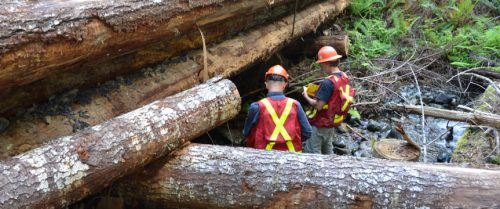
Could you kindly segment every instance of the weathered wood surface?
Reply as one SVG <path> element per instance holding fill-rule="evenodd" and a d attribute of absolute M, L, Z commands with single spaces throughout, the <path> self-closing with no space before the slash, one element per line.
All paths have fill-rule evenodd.
<path fill-rule="evenodd" d="M 495 128 L 500 128 L 500 115 L 493 114 L 481 112 L 465 112 L 450 110 L 436 108 L 432 107 L 424 106 L 423 108 L 426 116 L 430 116 L 432 117 L 448 119 L 448 120 L 463 121 L 468 123 L 489 126 Z M 420 106 L 408 105 L 396 105 L 391 107 L 391 109 L 401 112 L 405 112 L 421 114 L 422 110 Z"/>
<path fill-rule="evenodd" d="M 202 29 L 208 43 L 249 28 L 279 18 L 294 10 L 293 0 L 276 0 L 271 2 L 263 0 L 220 0 L 204 1 L 200 0 L 182 1 L 177 0 L 143 1 L 120 0 L 116 1 L 53 1 L 45 0 L 43 1 L 3 1 L 0 5 L 4 10 L 0 11 L 0 89 L 0 113 L 4 113 L 13 108 L 32 104 L 64 90 L 91 86 L 116 76 L 158 63 L 168 58 L 201 46 L 201 38 L 197 28 Z M 318 0 L 304 0 L 299 3 L 299 10 L 313 3 L 321 2 Z M 18 87 L 29 83 L 29 86 Z"/>
<path fill-rule="evenodd" d="M 208 48 L 208 69 L 211 76 L 221 74 L 227 77 L 237 74 L 259 62 L 266 59 L 291 41 L 313 31 L 324 21 L 332 19 L 347 6 L 347 1 L 329 1 L 308 8 L 297 13 L 294 36 L 290 38 L 293 15 L 288 16 L 274 23 L 257 28 L 243 35 L 238 36 Z M 158 67 L 154 72 L 149 72 L 144 76 L 131 81 L 130 85 L 122 85 L 106 94 L 97 94 L 92 96 L 89 103 L 80 102 L 73 104 L 70 115 L 74 115 L 80 121 L 93 125 L 101 123 L 115 116 L 190 87 L 198 83 L 198 72 L 203 68 L 202 61 L 203 54 L 201 50 L 193 53 L 189 57 L 194 57 L 195 61 L 191 60 Z M 73 130 L 72 126 L 74 121 L 63 114 L 53 116 L 46 116 L 50 121 L 28 117 L 16 120 L 6 132 L 0 134 L 0 159 L 24 152 L 52 139 L 57 137 L 71 134 Z M 85 113 L 86 117 L 79 117 L 80 113 Z"/>
<path fill-rule="evenodd" d="M 174 158 L 165 158 L 147 166 L 144 170 L 122 180 L 112 187 L 117 189 L 124 200 L 136 202 L 147 208 L 162 208 L 166 206 L 170 208 L 359 208 L 500 208 L 500 170 L 483 170 L 430 164 L 390 161 L 375 159 L 364 159 L 331 155 L 297 154 L 287 152 L 258 150 L 249 148 L 237 148 L 209 145 L 194 144 L 175 153 Z"/>
<path fill-rule="evenodd" d="M 334 47 L 337 51 L 337 53 L 345 57 L 348 56 L 349 52 L 349 40 L 347 35 L 341 34 L 343 35 L 338 35 L 320 36 L 315 38 L 312 44 L 306 46 L 311 47 L 307 49 L 316 53 L 322 47 L 328 45 Z"/>
<path fill-rule="evenodd" d="M 182 144 L 204 133 L 229 120 L 239 112 L 241 100 L 238 92 L 232 82 L 228 80 L 221 80 L 200 85 L 192 89 L 152 103 L 99 125 L 92 127 L 74 135 L 63 137 L 52 141 L 36 149 L 0 162 L 0 208 L 39 208 L 62 207 L 104 188 L 115 180 L 168 153 Z"/>

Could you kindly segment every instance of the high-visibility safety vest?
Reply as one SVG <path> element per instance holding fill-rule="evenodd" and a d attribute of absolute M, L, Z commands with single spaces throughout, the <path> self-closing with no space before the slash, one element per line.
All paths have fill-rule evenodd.
<path fill-rule="evenodd" d="M 269 98 L 264 98 L 258 102 L 260 111 L 259 115 L 259 119 L 256 125 L 252 128 L 249 139 L 254 148 L 270 150 L 281 150 L 295 152 L 302 152 L 301 135 L 301 128 L 297 113 L 298 101 L 288 98 L 280 100 L 273 100 Z"/>
<path fill-rule="evenodd" d="M 342 77 L 335 74 L 329 76 L 325 79 L 331 80 L 334 86 L 334 90 L 327 103 L 321 111 L 316 112 L 316 108 L 315 110 L 306 112 L 307 116 L 308 114 L 310 124 L 320 128 L 327 128 L 338 127 L 344 120 L 350 107 L 353 102 L 354 95 L 355 93 L 353 88 L 349 84 L 349 80 L 346 74 L 342 72 Z"/>

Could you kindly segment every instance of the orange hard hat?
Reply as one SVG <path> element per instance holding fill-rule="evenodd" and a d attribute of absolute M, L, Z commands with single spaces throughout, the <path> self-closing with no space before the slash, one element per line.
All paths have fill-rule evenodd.
<path fill-rule="evenodd" d="M 330 61 L 334 61 L 342 57 L 340 54 L 339 56 L 337 52 L 333 47 L 329 46 L 323 46 L 318 52 L 318 59 L 316 62 L 317 64 Z"/>
<path fill-rule="evenodd" d="M 274 65 L 266 72 L 265 76 L 265 80 L 267 80 L 268 76 L 274 75 L 278 75 L 283 77 L 285 78 L 285 82 L 288 82 L 288 74 L 284 68 L 280 65 Z"/>

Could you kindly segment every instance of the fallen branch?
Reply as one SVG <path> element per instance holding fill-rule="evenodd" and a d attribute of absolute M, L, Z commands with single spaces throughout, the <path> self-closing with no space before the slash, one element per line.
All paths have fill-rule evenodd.
<path fill-rule="evenodd" d="M 162 208 L 167 206 L 171 208 L 495 208 L 499 206 L 500 186 L 500 171 L 474 169 L 419 163 L 389 161 L 377 159 L 363 159 L 351 157 L 330 155 L 296 154 L 287 152 L 259 150 L 248 148 L 235 148 L 220 146 L 193 144 L 175 154 L 173 158 L 165 158 L 148 166 L 141 172 L 122 180 L 112 188 L 117 188 L 121 197 L 138 205 L 147 205 L 153 208 Z"/>
<path fill-rule="evenodd" d="M 474 124 L 483 125 L 495 128 L 500 128 L 500 115 L 478 112 L 464 112 L 449 110 L 442 109 L 431 107 L 424 106 L 423 108 L 427 116 L 430 116 L 438 118 L 442 118 L 450 120 L 458 121 L 462 121 Z M 406 105 L 394 105 L 388 107 L 394 111 L 403 112 L 416 113 L 420 114 L 422 110 L 420 106 Z"/>
<path fill-rule="evenodd" d="M 206 83 L 184 92 L 152 103 L 99 125 L 94 126 L 74 135 L 59 138 L 33 150 L 0 162 L 0 208 L 61 208 L 81 199 L 88 195 L 100 190 L 119 178 L 133 171 L 170 152 L 189 140 L 199 136 L 236 116 L 240 109 L 241 100 L 234 84 L 228 80 L 215 81 L 211 80 Z"/>
<path fill-rule="evenodd" d="M 500 96 L 500 87 L 498 87 L 496 83 L 490 79 L 484 76 L 473 73 L 468 73 L 468 72 L 473 70 L 469 70 L 460 73 L 454 76 L 447 80 L 447 82 L 449 82 L 454 78 L 457 76 L 464 75 L 468 75 L 479 78 L 480 79 L 486 81 L 495 89 L 496 93 Z"/>

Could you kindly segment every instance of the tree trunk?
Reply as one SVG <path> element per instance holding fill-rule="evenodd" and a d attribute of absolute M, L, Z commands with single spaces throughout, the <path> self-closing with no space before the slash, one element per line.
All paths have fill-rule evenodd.
<path fill-rule="evenodd" d="M 35 119 L 28 117 L 16 120 L 7 131 L 1 134 L 0 159 L 24 152 L 52 139 L 61 136 L 71 134 L 76 123 L 83 123 L 94 125 L 101 123 L 115 116 L 190 87 L 198 83 L 198 74 L 202 67 L 203 54 L 201 50 L 190 54 L 197 62 L 191 60 L 169 65 L 160 65 L 154 70 L 147 70 L 145 74 L 140 77 L 132 77 L 130 85 L 123 83 L 117 82 L 116 88 L 109 90 L 104 95 L 98 87 L 95 93 L 88 101 L 71 104 L 71 113 L 44 116 L 44 119 Z M 294 36 L 290 37 L 293 21 L 293 15 L 284 18 L 272 24 L 255 29 L 244 36 L 239 36 L 208 48 L 208 69 L 211 76 L 222 74 L 225 78 L 234 75 L 267 58 L 291 41 L 313 31 L 323 22 L 327 19 L 331 19 L 346 6 L 346 1 L 331 1 L 312 6 L 297 14 Z M 79 117 L 83 112 L 87 117 Z"/>
<path fill-rule="evenodd" d="M 228 80 L 224 80 L 200 85 L 195 88 L 150 104 L 126 114 L 122 115 L 102 124 L 89 128 L 77 134 L 56 139 L 43 146 L 0 163 L 0 208 L 39 208 L 62 207 L 104 188 L 119 178 L 170 152 L 182 144 L 210 130 L 234 117 L 240 110 L 240 97 L 233 83 Z"/>
<path fill-rule="evenodd" d="M 321 208 L 495 208 L 500 206 L 500 170 L 483 170 L 428 164 L 391 161 L 376 159 L 364 159 L 331 155 L 297 154 L 287 152 L 258 150 L 249 148 L 237 148 L 208 145 L 193 145 L 175 153 L 174 158 L 166 158 L 149 165 L 142 171 L 121 180 L 113 186 L 124 200 L 138 203 L 144 208 Z"/>
<path fill-rule="evenodd" d="M 424 111 L 426 116 L 430 116 L 432 117 L 448 119 L 449 120 L 462 121 L 474 124 L 489 126 L 495 128 L 500 128 L 500 115 L 493 114 L 480 112 L 464 112 L 449 110 L 441 109 L 432 107 L 424 106 Z M 421 114 L 422 110 L 420 106 L 406 105 L 397 105 L 389 107 L 396 111 L 403 112 L 416 113 Z"/>
<path fill-rule="evenodd" d="M 100 59 L 105 59 L 136 50 L 142 46 L 175 37 L 190 30 L 207 25 L 221 22 L 221 20 L 233 20 L 238 16 L 248 15 L 275 4 L 268 1 L 239 1 L 217 0 L 209 1 L 201 0 L 179 1 L 83 1 L 72 0 L 68 1 L 27 1 L 3 2 L 0 6 L 7 9 L 5 13 L 1 18 L 0 42 L 2 57 L 0 64 L 3 73 L 0 77 L 0 88 L 4 89 L 10 86 L 17 86 L 37 80 L 60 69 L 86 61 L 96 61 Z M 294 2 L 290 0 L 277 0 L 276 4 L 281 4 Z"/>
<path fill-rule="evenodd" d="M 159 2 L 122 0 L 116 1 L 81 1 L 72 0 L 63 2 L 57 1 L 18 1 L 12 7 L 13 11 L 4 16 L 0 16 L 0 94 L 0 113 L 12 115 L 16 113 L 12 108 L 22 106 L 26 107 L 32 104 L 48 98 L 55 93 L 74 88 L 87 88 L 117 76 L 159 63 L 165 60 L 201 46 L 201 37 L 197 27 L 203 31 L 207 43 L 213 42 L 266 22 L 280 18 L 294 11 L 294 0 L 257 1 L 251 0 L 230 1 L 226 0 L 204 1 L 198 0 L 185 1 L 173 0 Z M 299 5 L 299 9 L 322 0 L 302 0 Z M 10 7 L 10 3 L 0 3 L 0 7 Z M 44 32 L 39 29 L 47 26 Z"/>
<path fill-rule="evenodd" d="M 307 46 L 312 47 L 308 49 L 313 52 L 316 53 L 323 46 L 324 46 L 328 45 L 333 47 L 336 49 L 337 53 L 345 57 L 348 56 L 348 52 L 349 40 L 347 35 L 332 35 L 328 36 L 321 36 L 314 39 L 313 44 Z"/>

